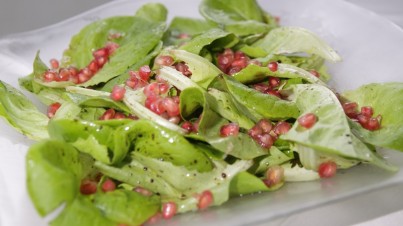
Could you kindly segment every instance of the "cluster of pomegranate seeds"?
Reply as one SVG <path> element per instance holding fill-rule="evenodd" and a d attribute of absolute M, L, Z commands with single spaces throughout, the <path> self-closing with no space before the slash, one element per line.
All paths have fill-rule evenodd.
<path fill-rule="evenodd" d="M 312 127 L 316 124 L 317 120 L 317 116 L 313 113 L 308 113 L 299 117 L 297 120 L 300 125 L 305 128 L 308 129 Z"/>
<path fill-rule="evenodd" d="M 145 66 L 140 67 L 138 71 L 129 71 L 129 75 L 130 75 L 129 79 L 126 81 L 126 85 L 131 88 L 134 89 L 138 89 L 146 86 L 147 84 L 148 86 L 148 82 L 153 73 L 148 65 L 143 65 Z"/>
<path fill-rule="evenodd" d="M 105 45 L 106 46 L 96 50 L 92 53 L 93 59 L 88 65 L 80 70 L 72 66 L 65 68 L 59 68 L 59 62 L 55 59 L 51 59 L 50 64 L 51 68 L 45 72 L 42 76 L 43 82 L 52 82 L 54 81 L 59 82 L 66 81 L 70 81 L 76 84 L 84 83 L 93 77 L 104 65 L 109 59 L 109 58 L 118 47 L 118 44 L 111 42 L 109 42 Z"/>
<path fill-rule="evenodd" d="M 217 58 L 217 62 L 219 69 L 225 73 L 225 74 L 232 75 L 240 71 L 244 68 L 248 66 L 250 64 L 254 64 L 261 65 L 260 61 L 252 60 L 242 51 L 238 51 L 234 52 L 232 49 L 228 48 L 223 51 L 223 52 L 218 54 Z"/>
<path fill-rule="evenodd" d="M 236 123 L 228 123 L 230 124 L 223 125 L 220 129 L 220 135 L 221 137 L 236 136 L 239 134 L 239 125 Z"/>
<path fill-rule="evenodd" d="M 57 111 L 61 106 L 62 105 L 58 102 L 55 102 L 48 106 L 47 110 L 47 114 L 48 118 L 53 118 Z"/>
<path fill-rule="evenodd" d="M 114 191 L 116 189 L 116 185 L 114 181 L 110 179 L 106 179 L 103 183 L 101 187 L 103 192 L 107 192 Z"/>
<path fill-rule="evenodd" d="M 283 98 L 278 90 L 278 88 L 281 84 L 281 80 L 277 77 L 275 77 L 269 76 L 267 82 L 258 83 L 253 85 L 253 88 L 258 91 L 263 93 L 279 97 L 279 98 Z"/>
<path fill-rule="evenodd" d="M 199 122 L 198 121 L 191 123 L 193 122 L 188 121 L 184 121 L 181 125 L 181 127 L 187 131 L 189 133 L 198 133 L 198 124 Z"/>
<path fill-rule="evenodd" d="M 116 111 L 115 109 L 111 108 L 107 110 L 106 110 L 103 115 L 99 118 L 99 120 L 103 120 L 120 119 L 131 119 L 135 120 L 138 119 L 137 117 L 132 115 L 126 116 L 124 113 Z"/>
<path fill-rule="evenodd" d="M 203 210 L 207 208 L 213 203 L 214 199 L 212 192 L 208 190 L 205 190 L 207 191 L 203 191 L 199 196 L 198 194 L 198 203 L 197 205 L 199 210 Z"/>
<path fill-rule="evenodd" d="M 337 170 L 337 166 L 335 162 L 331 161 L 326 161 L 328 162 L 321 163 L 318 168 L 318 172 L 320 177 L 323 178 L 328 178 L 333 177 L 336 173 Z"/>
<path fill-rule="evenodd" d="M 184 75 L 188 77 L 189 77 L 193 74 L 192 73 L 189 69 L 189 68 L 186 64 L 185 62 L 178 62 L 173 65 L 177 71 L 181 72 Z"/>
<path fill-rule="evenodd" d="M 165 219 L 170 219 L 176 214 L 177 210 L 177 206 L 175 202 L 165 202 L 167 203 L 163 203 L 162 208 L 162 217 Z"/>
<path fill-rule="evenodd" d="M 373 117 L 373 108 L 369 106 L 364 106 L 362 107 L 360 113 L 358 110 L 358 104 L 355 102 L 347 102 L 343 104 L 342 104 L 344 111 L 348 117 L 355 121 L 356 121 L 364 128 L 368 130 L 373 131 L 380 129 L 382 116 L 380 115 Z"/>
<path fill-rule="evenodd" d="M 277 124 L 273 125 L 271 121 L 267 119 L 262 119 L 258 122 L 248 131 L 249 136 L 255 140 L 261 147 L 269 149 L 274 143 L 277 140 L 278 136 L 287 133 L 291 127 L 289 123 L 282 121 L 278 122 Z"/>
<path fill-rule="evenodd" d="M 268 168 L 265 174 L 265 179 L 264 177 L 263 181 L 267 187 L 271 187 L 280 183 L 284 180 L 284 171 L 283 167 L 276 165 L 277 166 L 272 166 Z"/>

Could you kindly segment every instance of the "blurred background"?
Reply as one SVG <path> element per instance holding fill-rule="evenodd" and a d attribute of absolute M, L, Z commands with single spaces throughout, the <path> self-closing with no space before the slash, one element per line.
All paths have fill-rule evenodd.
<path fill-rule="evenodd" d="M 32 30 L 56 23 L 73 16 L 81 13 L 102 4 L 109 2 L 114 0 L 0 0 L 0 37 L 9 34 Z M 389 19 L 402 27 L 403 27 L 403 0 L 344 0 L 361 6 L 368 9 Z"/>

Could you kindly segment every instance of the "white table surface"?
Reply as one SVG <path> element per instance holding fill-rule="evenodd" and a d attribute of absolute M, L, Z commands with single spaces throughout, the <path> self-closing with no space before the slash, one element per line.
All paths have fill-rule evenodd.
<path fill-rule="evenodd" d="M 394 226 L 403 225 L 403 184 L 390 187 L 381 191 L 375 191 L 362 195 L 337 202 L 321 206 L 288 216 L 283 217 L 275 220 L 269 224 L 263 225 L 296 225 L 303 226 L 307 225 L 311 226 L 320 225 L 341 225 L 374 226 L 381 225 Z M 109 0 L 4 0 L 0 0 L 0 37 L 9 34 L 32 30 L 56 23 L 70 17 L 78 14 L 98 5 L 111 1 Z M 403 0 L 346 0 L 387 18 L 401 27 L 403 27 Z"/>

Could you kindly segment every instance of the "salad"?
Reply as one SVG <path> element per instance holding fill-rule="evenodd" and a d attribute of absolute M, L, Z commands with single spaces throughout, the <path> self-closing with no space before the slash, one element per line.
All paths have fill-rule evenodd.
<path fill-rule="evenodd" d="M 61 207 L 60 214 L 49 224 L 54 225 L 138 225 L 172 217 L 176 214 L 218 206 L 236 196 L 280 189 L 286 182 L 315 180 L 334 176 L 338 169 L 346 169 L 361 164 L 371 164 L 392 172 L 398 169 L 387 163 L 376 151 L 380 147 L 403 151 L 403 121 L 401 115 L 403 103 L 403 83 L 368 84 L 358 89 L 341 94 L 328 85 L 331 76 L 327 71 L 325 62 L 339 62 L 342 58 L 332 48 L 311 32 L 301 28 L 280 26 L 278 19 L 263 11 L 255 1 L 221 1 L 203 0 L 198 8 L 204 19 L 176 17 L 170 22 L 165 21 L 168 13 L 164 5 L 156 3 L 145 4 L 132 16 L 117 16 L 94 22 L 85 27 L 71 39 L 70 44 L 60 60 L 53 59 L 47 64 L 41 60 L 39 51 L 34 61 L 32 74 L 19 79 L 20 87 L 34 94 L 49 110 L 43 114 L 17 89 L 4 82 L 0 82 L 0 114 L 10 125 L 36 142 L 29 150 L 26 159 L 28 193 L 40 216 L 46 216 Z M 239 6 L 246 11 L 238 12 Z"/>

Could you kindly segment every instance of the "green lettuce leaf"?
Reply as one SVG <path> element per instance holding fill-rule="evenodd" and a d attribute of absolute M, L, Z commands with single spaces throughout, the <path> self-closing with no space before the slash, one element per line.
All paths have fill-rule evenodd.
<path fill-rule="evenodd" d="M 403 151 L 403 119 L 402 115 L 403 109 L 403 83 L 385 83 L 381 84 L 372 84 L 364 85 L 356 90 L 344 92 L 342 96 L 351 101 L 357 102 L 360 107 L 365 106 L 371 106 L 374 110 L 374 116 L 379 114 L 382 116 L 381 129 L 374 131 L 369 131 L 363 128 L 357 123 L 351 122 L 355 134 L 366 142 L 378 146 Z"/>

